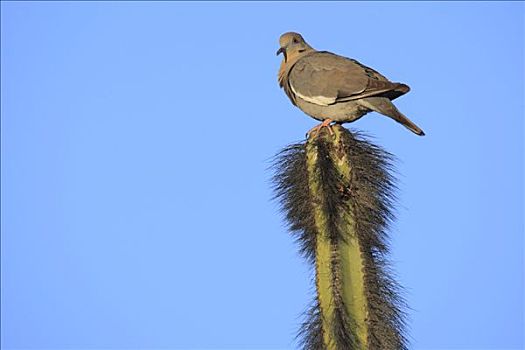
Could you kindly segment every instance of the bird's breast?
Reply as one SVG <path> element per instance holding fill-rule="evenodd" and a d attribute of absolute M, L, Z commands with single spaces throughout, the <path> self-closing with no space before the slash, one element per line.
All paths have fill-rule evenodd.
<path fill-rule="evenodd" d="M 371 110 L 362 106 L 356 101 L 341 102 L 329 105 L 319 105 L 308 101 L 298 96 L 296 98 L 296 106 L 306 114 L 317 120 L 331 119 L 338 122 L 352 122 L 360 118 Z"/>

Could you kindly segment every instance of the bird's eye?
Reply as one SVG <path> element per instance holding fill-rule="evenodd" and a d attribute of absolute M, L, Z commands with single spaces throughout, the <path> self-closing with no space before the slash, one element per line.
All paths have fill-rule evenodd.
<path fill-rule="evenodd" d="M 297 38 L 293 38 L 292 42 L 294 43 L 292 44 L 297 44 L 298 43 L 298 39 Z"/>

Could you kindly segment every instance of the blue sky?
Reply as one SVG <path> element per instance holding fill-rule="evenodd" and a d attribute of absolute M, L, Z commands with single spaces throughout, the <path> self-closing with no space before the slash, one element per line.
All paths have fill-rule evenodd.
<path fill-rule="evenodd" d="M 498 349 L 523 348 L 524 310 L 523 226 L 524 4 L 519 2 L 288 3 L 1 2 L 1 185 L 1 302 L 1 348 L 83 349 L 96 348 L 291 349 L 300 317 L 313 293 L 308 269 L 286 231 L 270 188 L 270 159 L 281 147 L 300 139 L 316 123 L 291 105 L 276 83 L 278 36 L 285 31 L 300 31 L 313 47 L 355 58 L 392 79 L 410 84 L 412 91 L 396 101 L 397 107 L 424 129 L 427 136 L 420 139 L 389 119 L 372 113 L 350 126 L 373 135 L 376 142 L 399 157 L 400 184 L 398 218 L 392 230 L 392 260 L 409 303 L 413 349 Z"/>

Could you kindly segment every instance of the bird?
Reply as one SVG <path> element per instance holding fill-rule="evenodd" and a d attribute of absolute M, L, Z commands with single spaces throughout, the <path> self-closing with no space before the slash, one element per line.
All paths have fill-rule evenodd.
<path fill-rule="evenodd" d="M 279 84 L 293 104 L 306 114 L 322 123 L 311 129 L 307 135 L 315 130 L 319 132 L 322 127 L 327 127 L 332 134 L 330 125 L 353 122 L 370 112 L 374 111 L 393 119 L 414 133 L 421 136 L 425 135 L 422 129 L 401 113 L 391 101 L 405 94 L 410 91 L 409 86 L 402 83 L 392 82 L 375 70 L 362 64 L 354 59 L 348 58 L 326 51 L 318 51 L 311 47 L 304 39 L 301 34 L 294 32 L 288 32 L 281 35 L 279 39 L 279 48 L 276 54 L 284 54 L 278 73 L 278 80 Z"/>

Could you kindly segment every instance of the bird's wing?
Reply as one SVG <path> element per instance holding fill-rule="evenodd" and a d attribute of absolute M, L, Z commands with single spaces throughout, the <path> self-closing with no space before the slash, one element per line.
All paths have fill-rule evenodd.
<path fill-rule="evenodd" d="M 319 105 L 329 105 L 339 102 L 353 100 L 365 97 L 391 93 L 398 96 L 409 91 L 408 86 L 397 83 L 393 83 L 374 70 L 361 64 L 357 61 L 326 52 L 316 52 L 300 59 L 292 68 L 289 75 L 289 84 L 294 94 L 306 101 Z"/>

